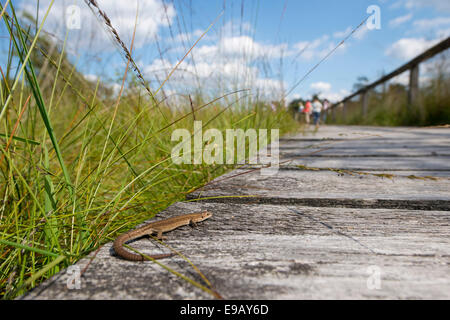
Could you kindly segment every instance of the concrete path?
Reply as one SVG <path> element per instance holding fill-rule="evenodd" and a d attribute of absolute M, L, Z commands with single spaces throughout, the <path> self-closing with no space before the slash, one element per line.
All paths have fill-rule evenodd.
<path fill-rule="evenodd" d="M 210 281 L 217 292 L 227 299 L 450 299 L 450 129 L 413 128 L 343 127 L 326 126 L 315 133 L 302 134 L 280 140 L 281 168 L 275 176 L 263 176 L 251 166 L 231 172 L 189 196 L 190 200 L 201 200 L 175 204 L 158 215 L 160 219 L 200 210 L 210 210 L 214 216 L 194 229 L 185 226 L 170 233 L 166 243 L 186 255 Z M 139 263 L 121 260 L 115 256 L 110 243 L 77 264 L 75 269 L 82 270 L 88 265 L 80 281 L 80 289 L 68 288 L 67 283 L 74 273 L 61 272 L 27 294 L 22 299 L 213 299 L 211 295 L 197 288 L 150 261 Z M 167 266 L 201 283 L 201 278 L 185 260 L 177 256 L 160 261 Z M 153 242 L 143 239 L 130 244 L 136 249 L 150 253 L 168 251 L 163 247 L 158 250 Z"/>

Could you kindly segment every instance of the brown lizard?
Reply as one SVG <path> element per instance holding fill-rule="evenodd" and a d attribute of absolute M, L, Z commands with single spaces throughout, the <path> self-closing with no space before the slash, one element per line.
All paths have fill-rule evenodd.
<path fill-rule="evenodd" d="M 195 226 L 196 223 L 203 221 L 211 217 L 212 213 L 205 211 L 203 212 L 195 213 L 178 216 L 150 223 L 140 228 L 128 232 L 117 237 L 113 245 L 114 251 L 121 257 L 127 260 L 136 261 L 143 261 L 146 259 L 141 255 L 126 251 L 122 244 L 128 241 L 133 240 L 142 236 L 156 234 L 157 239 L 166 239 L 161 235 L 165 232 L 168 232 L 185 225 L 191 225 Z M 148 256 L 154 259 L 159 259 L 169 257 L 175 255 L 172 253 L 168 254 L 161 254 Z"/>

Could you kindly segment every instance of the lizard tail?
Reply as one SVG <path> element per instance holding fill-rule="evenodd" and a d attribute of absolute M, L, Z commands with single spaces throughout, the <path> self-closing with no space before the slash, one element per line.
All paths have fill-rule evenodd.
<path fill-rule="evenodd" d="M 114 240 L 113 248 L 116 254 L 123 258 L 123 259 L 133 261 L 140 261 L 149 260 L 144 257 L 144 256 L 134 253 L 132 253 L 126 250 L 123 246 L 123 244 L 127 241 L 133 239 L 127 234 L 123 234 L 116 238 L 115 242 Z M 148 257 L 155 259 L 160 259 L 170 257 L 176 254 L 172 253 L 167 253 L 169 254 L 148 255 Z"/>

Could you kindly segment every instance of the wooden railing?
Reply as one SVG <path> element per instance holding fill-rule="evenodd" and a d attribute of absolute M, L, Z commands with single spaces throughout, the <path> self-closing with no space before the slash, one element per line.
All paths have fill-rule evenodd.
<path fill-rule="evenodd" d="M 408 98 L 408 105 L 412 106 L 416 104 L 418 100 L 419 86 L 419 64 L 444 51 L 450 47 L 450 37 L 437 44 L 416 57 L 385 76 L 353 93 L 342 100 L 332 105 L 329 109 L 334 115 L 335 108 L 342 105 L 344 117 L 346 113 L 346 102 L 359 95 L 361 95 L 362 106 L 362 110 L 364 117 L 367 113 L 368 105 L 368 97 L 370 90 L 383 83 L 395 77 L 408 70 L 410 70 Z"/>

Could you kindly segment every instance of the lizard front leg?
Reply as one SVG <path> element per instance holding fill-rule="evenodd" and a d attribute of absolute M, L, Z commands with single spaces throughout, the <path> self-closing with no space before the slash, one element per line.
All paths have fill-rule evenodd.
<path fill-rule="evenodd" d="M 192 220 L 189 221 L 189 226 L 193 228 L 196 228 L 198 226 L 196 222 Z"/>
<path fill-rule="evenodd" d="M 153 240 L 152 235 L 156 234 L 156 237 L 154 237 L 158 240 L 164 240 L 168 238 L 165 236 L 163 236 L 163 231 L 156 229 L 150 229 L 147 233 L 149 241 Z"/>
<path fill-rule="evenodd" d="M 157 233 L 156 238 L 158 240 L 165 240 L 168 238 L 165 236 L 163 236 L 163 231 L 159 230 L 156 230 Z"/>

